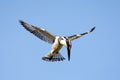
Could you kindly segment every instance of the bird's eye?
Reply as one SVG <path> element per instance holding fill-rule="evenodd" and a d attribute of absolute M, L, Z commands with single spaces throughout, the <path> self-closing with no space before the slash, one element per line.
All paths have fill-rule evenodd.
<path fill-rule="evenodd" d="M 63 40 L 63 38 L 60 39 Z"/>
<path fill-rule="evenodd" d="M 60 37 L 59 40 L 63 40 L 64 39 Z"/>

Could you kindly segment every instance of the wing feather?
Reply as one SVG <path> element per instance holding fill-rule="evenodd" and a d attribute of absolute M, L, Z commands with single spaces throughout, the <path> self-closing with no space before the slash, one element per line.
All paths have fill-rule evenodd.
<path fill-rule="evenodd" d="M 20 21 L 21 25 L 27 30 L 32 33 L 36 36 L 42 40 L 52 44 L 54 42 L 55 36 L 50 33 L 44 29 L 40 28 L 37 27 L 29 24 L 21 20 Z"/>
<path fill-rule="evenodd" d="M 68 37 L 69 40 L 71 41 L 83 36 L 84 35 L 91 33 L 95 28 L 94 26 L 92 29 L 87 32 L 81 33 L 83 34 L 79 34 L 73 35 Z"/>
<path fill-rule="evenodd" d="M 62 61 L 66 59 L 58 52 L 58 54 L 56 54 L 53 56 L 50 55 L 50 53 L 43 57 L 42 56 L 42 60 L 53 62 L 56 61 Z"/>

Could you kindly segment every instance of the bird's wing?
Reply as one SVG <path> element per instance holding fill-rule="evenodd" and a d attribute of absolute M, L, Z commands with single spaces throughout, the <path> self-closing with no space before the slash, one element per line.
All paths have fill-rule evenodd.
<path fill-rule="evenodd" d="M 50 33 L 44 29 L 40 28 L 37 27 L 29 24 L 21 20 L 20 21 L 21 25 L 27 30 L 32 33 L 36 36 L 42 40 L 52 44 L 54 42 L 55 36 Z"/>
<path fill-rule="evenodd" d="M 84 35 L 91 33 L 95 28 L 94 26 L 92 29 L 87 32 L 81 33 L 83 34 L 78 34 L 70 36 L 68 36 L 68 39 L 71 41 L 83 36 Z"/>

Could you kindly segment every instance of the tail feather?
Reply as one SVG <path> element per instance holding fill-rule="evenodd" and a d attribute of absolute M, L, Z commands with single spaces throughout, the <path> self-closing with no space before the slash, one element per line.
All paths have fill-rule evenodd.
<path fill-rule="evenodd" d="M 58 61 L 62 61 L 66 59 L 59 53 L 55 55 L 50 57 L 46 57 L 46 56 L 41 59 L 43 60 L 53 62 Z"/>

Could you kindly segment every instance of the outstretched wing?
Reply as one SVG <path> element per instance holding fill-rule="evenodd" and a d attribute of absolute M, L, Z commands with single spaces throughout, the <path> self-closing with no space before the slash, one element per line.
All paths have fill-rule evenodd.
<path fill-rule="evenodd" d="M 94 26 L 90 31 L 82 33 L 83 34 L 79 34 L 73 35 L 68 37 L 69 40 L 71 41 L 78 38 L 83 36 L 84 35 L 91 33 L 95 28 Z"/>
<path fill-rule="evenodd" d="M 42 40 L 52 44 L 54 42 L 55 36 L 46 31 L 45 29 L 39 28 L 35 26 L 29 24 L 21 20 L 18 22 L 22 23 L 20 24 L 23 25 L 24 28 L 35 35 L 36 36 Z"/>

